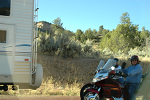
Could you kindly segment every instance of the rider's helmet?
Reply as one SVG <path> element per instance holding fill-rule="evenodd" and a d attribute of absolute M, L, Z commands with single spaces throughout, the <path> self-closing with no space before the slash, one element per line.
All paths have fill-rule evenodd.
<path fill-rule="evenodd" d="M 138 56 L 137 55 L 133 55 L 131 58 L 131 63 L 132 65 L 132 61 L 133 59 L 137 59 L 137 63 L 138 65 L 140 61 Z"/>
<path fill-rule="evenodd" d="M 118 58 L 114 58 L 115 61 L 118 62 L 119 62 L 119 59 Z"/>
<path fill-rule="evenodd" d="M 112 59 L 116 61 L 115 69 L 116 68 L 117 68 L 119 64 L 119 59 L 117 58 Z"/>

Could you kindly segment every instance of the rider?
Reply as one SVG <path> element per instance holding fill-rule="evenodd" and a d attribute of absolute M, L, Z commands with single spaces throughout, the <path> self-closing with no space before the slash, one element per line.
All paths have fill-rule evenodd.
<path fill-rule="evenodd" d="M 124 70 L 125 66 L 122 66 L 122 70 L 126 75 L 127 76 L 126 79 L 126 85 L 128 89 L 129 95 L 129 100 L 132 100 L 134 97 L 134 93 L 136 90 L 138 86 L 141 81 L 142 75 L 142 70 L 143 72 L 142 66 L 138 63 L 140 63 L 139 58 L 137 55 L 133 55 L 131 58 L 131 64 L 133 64 L 129 67 L 125 69 Z"/>
<path fill-rule="evenodd" d="M 115 69 L 113 70 L 117 70 L 120 71 L 121 70 L 121 66 L 119 64 L 119 59 L 118 58 L 114 58 L 114 59 L 116 62 Z M 118 80 L 122 83 L 124 83 L 124 78 L 121 76 L 114 76 L 113 79 Z"/>

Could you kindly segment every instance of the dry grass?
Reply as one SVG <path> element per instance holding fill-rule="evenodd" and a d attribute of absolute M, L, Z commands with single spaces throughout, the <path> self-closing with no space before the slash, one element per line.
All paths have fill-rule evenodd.
<path fill-rule="evenodd" d="M 0 91 L 0 94 L 8 95 L 21 96 L 26 95 L 24 96 L 31 95 L 62 95 L 75 96 L 79 96 L 80 90 L 80 89 L 85 83 L 90 82 L 93 77 L 98 64 L 99 64 L 100 60 L 104 60 L 107 61 L 107 60 L 103 58 L 104 59 L 96 58 L 98 59 L 86 58 L 63 58 L 55 56 L 39 55 L 38 56 L 38 63 L 42 64 L 43 70 L 43 81 L 41 87 L 36 90 L 20 90 L 14 91 L 10 89 L 6 92 L 2 91 Z M 144 73 L 149 70 L 149 59 L 147 58 L 141 58 L 141 64 L 143 68 L 143 73 Z M 127 58 L 120 58 L 120 64 L 122 64 L 122 62 L 126 62 L 128 67 L 129 65 L 130 67 L 131 63 L 130 60 Z"/>
<path fill-rule="evenodd" d="M 53 79 L 53 83 L 55 87 L 55 89 L 60 91 L 61 89 L 61 94 L 58 95 L 79 95 L 80 88 L 82 87 L 84 83 L 90 82 L 93 77 L 94 73 L 95 70 L 100 60 L 99 59 L 81 58 L 73 58 L 75 59 L 69 58 L 65 59 L 60 57 L 53 57 L 49 56 L 39 55 L 38 58 L 38 63 L 42 64 L 44 73 L 44 80 L 49 77 L 52 77 Z M 43 61 L 42 59 L 44 58 L 44 62 L 41 61 Z M 41 85 L 40 89 L 42 87 Z M 87 74 L 88 72 L 88 76 Z"/>

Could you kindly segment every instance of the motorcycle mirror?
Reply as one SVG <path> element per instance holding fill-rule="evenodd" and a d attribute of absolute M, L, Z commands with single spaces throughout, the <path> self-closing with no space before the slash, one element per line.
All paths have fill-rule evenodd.
<path fill-rule="evenodd" d="M 114 70 L 116 68 L 113 66 L 112 65 L 111 70 Z"/>

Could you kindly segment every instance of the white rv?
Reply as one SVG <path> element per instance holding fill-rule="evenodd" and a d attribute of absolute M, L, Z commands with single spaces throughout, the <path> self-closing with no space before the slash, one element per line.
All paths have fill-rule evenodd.
<path fill-rule="evenodd" d="M 40 87 L 40 86 L 42 82 L 43 74 L 43 70 L 41 65 L 37 63 L 37 35 L 37 18 L 38 10 L 37 5 L 38 5 L 36 0 L 0 0 L 0 86 L 0 90 L 4 90 L 7 91 L 8 89 L 8 85 L 12 85 L 12 88 L 15 89 L 18 84 L 20 89 L 34 89 Z"/>

